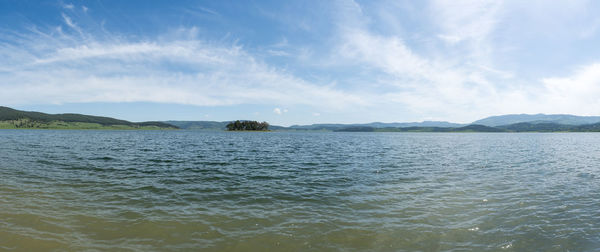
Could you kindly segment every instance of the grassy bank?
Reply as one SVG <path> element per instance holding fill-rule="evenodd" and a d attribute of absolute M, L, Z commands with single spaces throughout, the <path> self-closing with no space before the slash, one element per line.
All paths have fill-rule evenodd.
<path fill-rule="evenodd" d="M 152 125 L 103 125 L 98 123 L 76 122 L 53 121 L 47 122 L 33 121 L 29 119 L 19 119 L 17 120 L 10 120 L 0 121 L 0 129 L 63 129 L 67 130 L 71 129 L 110 130 L 155 130 L 176 129 L 174 128 L 170 128 L 160 127 Z"/>

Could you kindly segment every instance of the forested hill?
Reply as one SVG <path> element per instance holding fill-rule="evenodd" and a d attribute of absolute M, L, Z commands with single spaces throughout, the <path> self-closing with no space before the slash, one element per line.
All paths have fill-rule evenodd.
<path fill-rule="evenodd" d="M 481 119 L 473 122 L 472 124 L 476 124 L 488 126 L 493 127 L 515 124 L 519 123 L 544 124 L 576 125 L 582 125 L 600 123 L 600 116 L 579 116 L 564 114 L 510 114 L 506 115 L 493 116 Z"/>
<path fill-rule="evenodd" d="M 600 132 L 600 123 L 580 125 L 570 125 L 551 123 L 514 123 L 516 124 L 505 125 L 494 127 L 473 124 L 462 127 L 411 127 L 389 128 L 357 127 L 349 127 L 336 130 L 334 131 L 343 132 Z"/>
<path fill-rule="evenodd" d="M 161 122 L 145 122 L 137 123 L 106 117 L 95 116 L 69 113 L 65 114 L 50 114 L 35 112 L 22 111 L 0 106 L 0 122 L 3 122 L 4 126 L 11 125 L 15 126 L 17 128 L 53 128 L 52 125 L 61 125 L 65 128 L 73 127 L 78 128 L 74 123 L 79 123 L 78 125 L 86 124 L 90 127 L 94 125 L 105 126 L 113 126 L 137 128 L 149 127 L 160 128 L 169 128 L 173 129 L 177 128 L 176 126 Z"/>

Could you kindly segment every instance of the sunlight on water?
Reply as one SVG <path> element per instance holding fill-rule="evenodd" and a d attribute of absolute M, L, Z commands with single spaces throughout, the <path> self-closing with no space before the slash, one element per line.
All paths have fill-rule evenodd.
<path fill-rule="evenodd" d="M 5 130 L 0 134 L 0 250 L 103 250 L 126 249 L 137 251 L 164 250 L 255 251 L 325 250 L 414 251 L 487 250 L 518 251 L 542 250 L 551 251 L 584 251 L 600 248 L 600 187 L 597 164 L 600 160 L 600 134 L 494 134 L 312 133 L 241 133 L 173 131 L 166 132 L 126 131 L 65 131 Z"/>

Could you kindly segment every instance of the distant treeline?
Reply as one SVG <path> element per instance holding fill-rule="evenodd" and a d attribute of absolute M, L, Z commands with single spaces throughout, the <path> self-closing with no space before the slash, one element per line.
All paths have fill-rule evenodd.
<path fill-rule="evenodd" d="M 600 123 L 581 125 L 568 125 L 552 123 L 517 123 L 513 124 L 493 127 L 473 124 L 462 127 L 397 127 L 399 128 L 391 127 L 384 128 L 364 127 L 350 127 L 333 130 L 340 132 L 600 132 Z"/>
<path fill-rule="evenodd" d="M 365 126 L 357 127 L 351 127 L 339 129 L 333 131 L 342 132 L 506 132 L 506 130 L 482 125 L 468 125 L 463 127 L 389 127 L 385 128 L 363 127 Z"/>
<path fill-rule="evenodd" d="M 237 120 L 235 121 L 230 123 L 226 125 L 227 130 L 230 131 L 268 131 L 269 125 L 267 122 L 249 121 L 243 121 Z"/>

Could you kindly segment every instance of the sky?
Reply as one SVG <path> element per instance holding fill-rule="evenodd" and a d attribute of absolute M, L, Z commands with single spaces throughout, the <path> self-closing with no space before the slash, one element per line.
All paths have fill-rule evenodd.
<path fill-rule="evenodd" d="M 600 10 L 600 1 L 562 0 L 550 1 L 466 1 L 462 0 L 434 1 L 293 1 L 116 1 L 38 1 L 0 0 L 0 106 L 51 113 L 80 113 L 107 116 L 133 121 L 166 120 L 198 120 L 225 121 L 239 119 L 265 121 L 277 125 L 326 123 L 408 122 L 430 120 L 468 123 L 487 116 L 520 113 L 600 115 Z"/>

